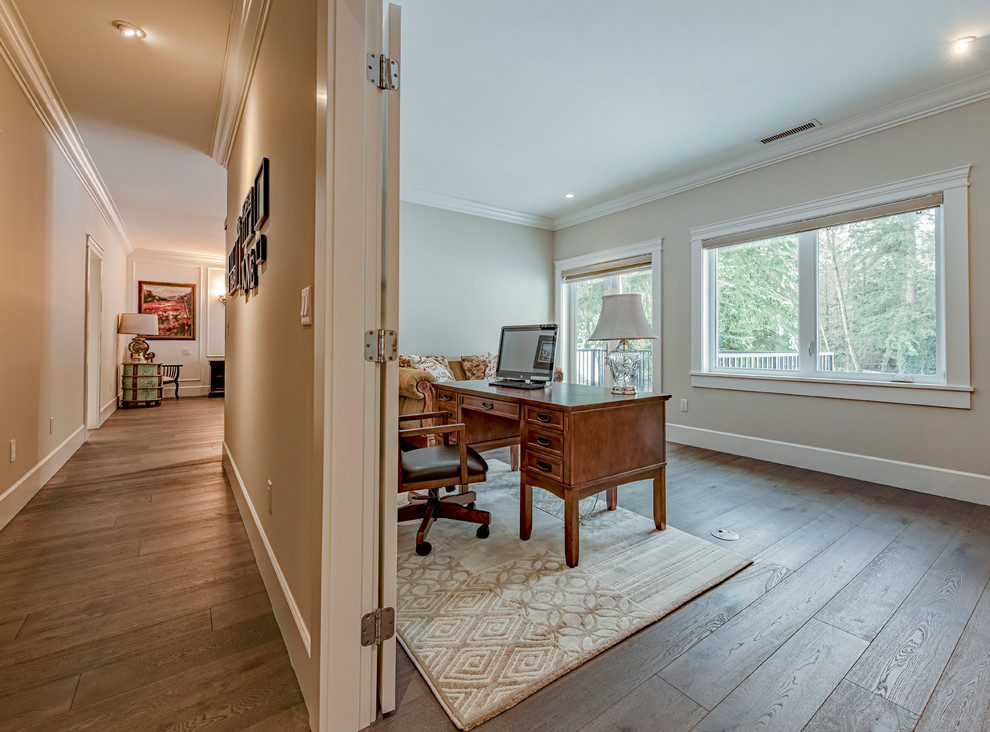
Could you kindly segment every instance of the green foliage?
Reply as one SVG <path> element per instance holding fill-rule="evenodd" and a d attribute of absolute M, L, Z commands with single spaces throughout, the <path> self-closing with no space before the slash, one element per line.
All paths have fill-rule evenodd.
<path fill-rule="evenodd" d="M 835 370 L 883 373 L 932 375 L 937 369 L 935 240 L 935 208 L 829 228 L 819 233 L 819 323 L 823 351 L 826 342 L 834 353 Z"/>
<path fill-rule="evenodd" d="M 721 248 L 717 250 L 717 288 L 718 347 L 720 351 L 761 352 L 796 352 L 799 335 L 798 270 L 798 237 L 793 235 Z"/>

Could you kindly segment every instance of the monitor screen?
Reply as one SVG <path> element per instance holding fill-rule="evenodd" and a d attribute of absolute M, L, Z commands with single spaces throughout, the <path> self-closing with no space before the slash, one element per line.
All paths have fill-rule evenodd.
<path fill-rule="evenodd" d="M 504 326 L 501 332 L 498 362 L 496 376 L 501 379 L 519 379 L 533 381 L 552 381 L 554 367 L 557 332 L 558 328 L 556 324 Z"/>

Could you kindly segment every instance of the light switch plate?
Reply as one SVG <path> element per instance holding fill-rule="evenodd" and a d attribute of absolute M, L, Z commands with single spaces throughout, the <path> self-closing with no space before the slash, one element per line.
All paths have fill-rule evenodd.
<path fill-rule="evenodd" d="M 181 351 L 181 355 L 186 356 L 190 356 L 191 354 L 191 349 L 189 348 L 182 348 Z"/>
<path fill-rule="evenodd" d="M 302 325 L 312 325 L 311 286 L 307 286 L 301 290 L 301 302 L 300 319 Z"/>

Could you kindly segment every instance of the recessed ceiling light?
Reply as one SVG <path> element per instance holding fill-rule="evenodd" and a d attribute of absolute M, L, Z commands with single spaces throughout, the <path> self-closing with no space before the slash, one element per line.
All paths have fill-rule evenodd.
<path fill-rule="evenodd" d="M 142 39 L 146 37 L 146 32 L 138 26 L 129 22 L 120 20 L 116 20 L 111 24 L 126 38 L 133 38 Z"/>
<path fill-rule="evenodd" d="M 974 36 L 967 36 L 958 39 L 953 42 L 953 49 L 955 53 L 960 54 L 966 52 L 971 45 L 978 39 Z"/>
<path fill-rule="evenodd" d="M 572 199 L 574 198 L 574 194 L 572 193 L 568 193 L 563 196 L 568 199 Z"/>

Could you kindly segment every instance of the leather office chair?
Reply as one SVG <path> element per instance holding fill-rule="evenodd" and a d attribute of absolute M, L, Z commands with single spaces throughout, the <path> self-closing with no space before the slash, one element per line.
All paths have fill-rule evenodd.
<path fill-rule="evenodd" d="M 480 539 L 489 536 L 490 512 L 475 509 L 475 493 L 464 489 L 459 494 L 441 497 L 440 489 L 453 490 L 455 486 L 486 481 L 488 466 L 486 462 L 474 449 L 467 446 L 464 438 L 465 424 L 449 424 L 450 413 L 443 411 L 400 416 L 399 423 L 428 419 L 440 420 L 440 425 L 399 430 L 400 446 L 410 447 L 410 439 L 430 435 L 442 435 L 442 445 L 400 450 L 398 492 L 427 491 L 425 497 L 412 497 L 410 505 L 401 507 L 398 512 L 398 522 L 422 518 L 416 539 L 416 552 L 422 556 L 428 555 L 433 546 L 425 539 L 433 521 L 442 518 L 479 524 L 476 534 Z M 454 434 L 461 435 L 457 445 L 450 445 L 450 437 Z"/>

